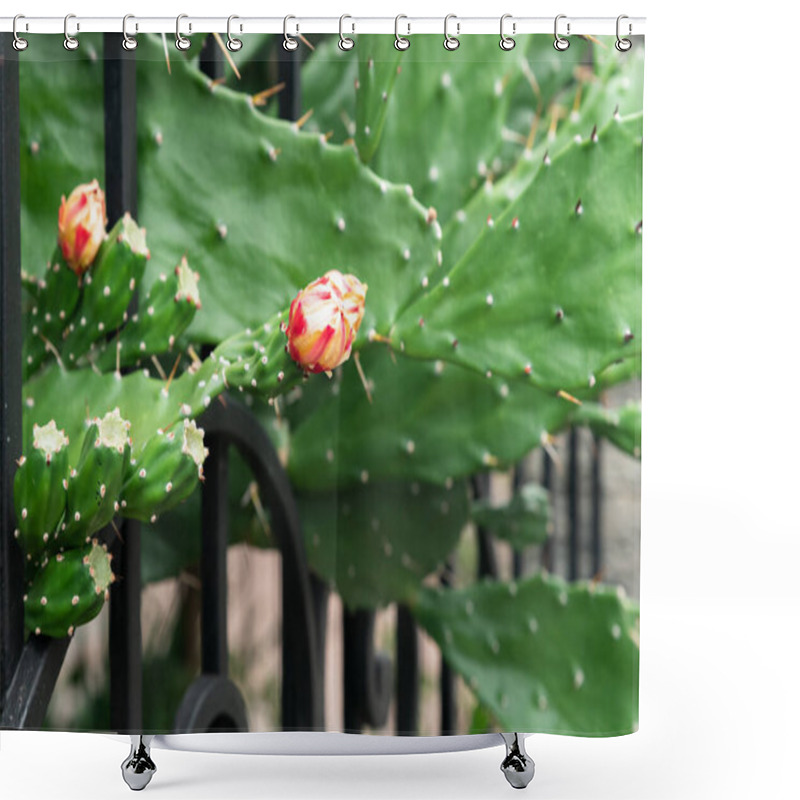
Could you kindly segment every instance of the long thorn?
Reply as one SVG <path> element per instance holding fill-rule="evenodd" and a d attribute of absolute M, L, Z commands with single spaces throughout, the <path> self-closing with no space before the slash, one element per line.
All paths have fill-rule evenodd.
<path fill-rule="evenodd" d="M 224 45 L 219 33 L 213 31 L 213 35 L 219 47 L 237 78 L 237 79 L 241 80 L 241 76 L 237 67 L 230 53 Z"/>

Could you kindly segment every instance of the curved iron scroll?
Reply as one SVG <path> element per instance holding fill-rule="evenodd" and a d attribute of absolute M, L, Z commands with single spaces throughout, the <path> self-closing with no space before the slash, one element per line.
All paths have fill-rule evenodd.
<path fill-rule="evenodd" d="M 197 421 L 209 437 L 223 437 L 238 450 L 250 469 L 258 486 L 262 501 L 269 510 L 272 530 L 282 555 L 283 653 L 282 676 L 282 726 L 284 730 L 301 729 L 322 729 L 324 725 L 322 695 L 322 669 L 318 652 L 316 626 L 309 573 L 298 512 L 288 478 L 269 437 L 258 419 L 241 404 L 226 396 L 225 402 L 212 405 Z"/>

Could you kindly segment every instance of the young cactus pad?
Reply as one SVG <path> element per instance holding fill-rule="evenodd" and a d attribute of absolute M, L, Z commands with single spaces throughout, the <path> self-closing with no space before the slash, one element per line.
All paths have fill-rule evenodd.
<path fill-rule="evenodd" d="M 616 360 L 638 356 L 641 346 L 641 198 L 642 120 L 640 115 L 624 120 L 614 118 L 587 141 L 572 144 L 545 169 L 540 170 L 527 188 L 481 236 L 447 275 L 407 309 L 393 332 L 393 341 L 409 355 L 424 358 L 439 358 L 513 379 L 523 379 L 552 390 L 592 387 L 596 374 Z"/>
<path fill-rule="evenodd" d="M 528 546 L 544 543 L 550 534 L 551 516 L 548 491 L 536 483 L 527 483 L 521 487 L 505 505 L 493 506 L 487 499 L 473 503 L 471 514 L 473 522 L 489 530 L 495 537 L 508 541 L 515 549 L 520 550 Z"/>
<path fill-rule="evenodd" d="M 410 607 L 418 622 L 439 645 L 446 660 L 496 718 L 502 731 L 534 729 L 539 732 L 589 736 L 618 735 L 636 731 L 638 722 L 638 611 L 620 590 L 601 585 L 566 582 L 553 576 L 535 575 L 516 582 L 485 581 L 463 589 L 434 589 L 423 587 Z"/>
<path fill-rule="evenodd" d="M 69 439 L 64 430 L 57 427 L 55 420 L 51 419 L 46 425 L 25 425 L 25 430 L 32 430 L 32 440 L 28 440 L 25 454 L 18 460 L 18 468 L 14 477 L 14 498 L 17 523 L 27 561 L 35 562 L 48 546 L 57 533 L 64 513 L 68 472 L 68 451 Z"/>
<path fill-rule="evenodd" d="M 37 572 L 25 596 L 25 626 L 28 631 L 56 638 L 71 635 L 77 626 L 87 623 L 99 613 L 108 595 L 108 587 L 115 579 L 110 565 L 111 557 L 105 546 L 94 541 L 88 546 L 59 553 L 49 559 L 46 565 Z"/>

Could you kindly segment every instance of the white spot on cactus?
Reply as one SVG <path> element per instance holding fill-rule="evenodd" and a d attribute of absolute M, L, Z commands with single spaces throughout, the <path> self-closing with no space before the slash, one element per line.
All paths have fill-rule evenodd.
<path fill-rule="evenodd" d="M 86 317 L 84 316 L 85 317 L 81 317 L 80 324 L 83 327 L 85 327 L 87 323 Z"/>
<path fill-rule="evenodd" d="M 450 280 L 449 276 L 445 276 L 443 279 L 442 284 L 444 288 L 448 288 L 450 285 Z"/>
<path fill-rule="evenodd" d="M 540 693 L 538 699 L 538 706 L 541 711 L 545 711 L 548 707 L 548 701 L 546 696 L 544 693 Z"/>
<path fill-rule="evenodd" d="M 346 224 L 344 219 L 340 217 L 337 222 L 336 225 L 339 231 L 344 231 L 346 227 Z"/>
<path fill-rule="evenodd" d="M 197 466 L 198 470 L 198 476 L 202 481 L 203 477 L 202 466 L 206 457 L 208 456 L 209 451 L 204 445 L 204 429 L 198 428 L 194 420 L 184 420 L 182 453 L 189 455 Z"/>
<path fill-rule="evenodd" d="M 575 207 L 575 213 L 579 216 L 583 214 L 584 209 L 582 203 L 583 202 L 579 199 Z"/>
<path fill-rule="evenodd" d="M 573 684 L 575 689 L 578 690 L 583 686 L 585 678 L 583 671 L 579 668 L 575 670 L 573 678 Z"/>
<path fill-rule="evenodd" d="M 431 166 L 428 173 L 428 177 L 431 182 L 435 182 L 438 181 L 439 175 L 439 171 L 437 166 Z"/>
<path fill-rule="evenodd" d="M 615 623 L 611 629 L 611 634 L 613 639 L 619 640 L 621 636 L 621 629 L 620 625 Z"/>
<path fill-rule="evenodd" d="M 518 230 L 519 228 L 519 219 L 518 217 L 514 217 L 511 224 L 512 230 Z"/>
<path fill-rule="evenodd" d="M 441 266 L 443 262 L 443 257 L 442 252 L 443 251 L 439 250 L 436 255 L 437 263 L 438 266 Z M 448 278 L 444 279 L 446 280 L 445 286 L 449 285 L 449 280 Z"/>
<path fill-rule="evenodd" d="M 423 288 L 427 288 L 429 283 L 429 280 L 427 276 L 423 276 L 421 280 L 421 284 Z"/>
<path fill-rule="evenodd" d="M 109 297 L 111 292 L 111 291 L 109 286 L 105 286 L 103 290 L 103 294 L 105 297 Z"/>
<path fill-rule="evenodd" d="M 49 534 L 46 532 L 45 532 L 42 537 L 44 543 L 47 543 L 49 539 Z"/>
<path fill-rule="evenodd" d="M 488 643 L 490 648 L 495 655 L 499 654 L 500 646 L 499 642 L 496 637 L 490 634 L 487 638 Z"/>
<path fill-rule="evenodd" d="M 370 126 L 366 125 L 365 127 L 364 125 L 364 135 L 368 137 L 369 137 L 371 133 L 371 129 Z"/>
<path fill-rule="evenodd" d="M 74 595 L 72 598 L 71 602 L 73 606 L 75 606 L 79 603 L 80 599 L 78 595 Z"/>
<path fill-rule="evenodd" d="M 107 490 L 107 489 L 105 484 L 101 484 L 100 488 L 100 492 L 101 498 L 104 498 L 106 494 Z"/>
<path fill-rule="evenodd" d="M 509 395 L 509 388 L 507 384 L 502 384 L 500 388 L 500 394 L 503 399 L 507 398 Z"/>
<path fill-rule="evenodd" d="M 441 375 L 444 370 L 444 362 L 438 359 L 434 364 L 434 371 L 436 375 Z"/>
<path fill-rule="evenodd" d="M 453 489 L 454 483 L 453 478 L 448 476 L 445 480 L 445 484 L 444 482 L 445 488 L 449 491 Z"/>
<path fill-rule="evenodd" d="M 201 306 L 198 283 L 200 274 L 190 269 L 185 255 L 175 270 L 178 280 L 178 290 L 175 296 L 176 301 L 186 300 L 199 309 Z"/>
<path fill-rule="evenodd" d="M 181 405 L 180 411 L 183 416 L 191 416 L 192 410 L 190 405 L 186 403 Z"/>
<path fill-rule="evenodd" d="M 388 185 L 386 181 L 382 180 L 379 183 L 379 187 L 382 194 L 386 193 L 388 189 Z"/>
<path fill-rule="evenodd" d="M 411 439 L 407 440 L 405 445 L 405 449 L 408 454 L 413 454 L 415 451 L 415 442 Z"/>
<path fill-rule="evenodd" d="M 503 92 L 503 83 L 501 79 L 497 79 L 494 84 L 494 92 L 495 96 L 501 96 Z"/>
<path fill-rule="evenodd" d="M 132 277 L 129 282 L 129 290 L 132 291 L 135 289 L 136 285 L 136 280 Z"/>
<path fill-rule="evenodd" d="M 143 467 L 142 469 L 140 469 L 138 474 L 141 479 L 147 478 L 146 477 L 146 471 Z"/>
<path fill-rule="evenodd" d="M 543 162 L 544 166 L 550 166 L 551 162 L 550 155 L 549 157 L 549 152 L 546 152 L 543 158 Z"/>
<path fill-rule="evenodd" d="M 261 361 L 262 365 L 267 365 L 269 360 L 268 357 L 269 356 L 264 355 L 263 357 L 262 355 Z"/>
<path fill-rule="evenodd" d="M 29 408 L 33 408 L 35 404 L 35 402 L 33 397 L 27 397 L 25 401 L 27 407 Z"/>
<path fill-rule="evenodd" d="M 477 171 L 480 176 L 485 177 L 488 171 L 486 163 L 482 160 L 477 163 Z"/>
<path fill-rule="evenodd" d="M 401 557 L 401 563 L 405 568 L 410 569 L 413 567 L 413 561 L 408 553 L 403 553 Z"/>
<path fill-rule="evenodd" d="M 43 606 L 46 606 L 48 602 L 48 600 L 46 596 L 42 596 L 40 600 L 40 604 Z"/>
<path fill-rule="evenodd" d="M 131 425 L 129 421 L 121 417 L 119 409 L 117 406 L 113 411 L 107 412 L 102 419 L 96 417 L 92 422 L 98 426 L 98 437 L 94 446 L 102 446 L 117 450 L 120 454 L 124 451 L 125 445 L 130 444 L 129 432 Z"/>
<path fill-rule="evenodd" d="M 468 616 L 472 616 L 474 612 L 474 604 L 472 600 L 468 599 L 465 604 L 465 611 Z"/>
<path fill-rule="evenodd" d="M 35 629 L 35 633 L 36 635 L 40 635 L 41 633 L 41 629 L 38 625 Z"/>
<path fill-rule="evenodd" d="M 171 482 L 167 482 L 165 489 L 166 492 L 169 493 L 172 491 L 173 487 L 173 483 Z"/>
<path fill-rule="evenodd" d="M 365 484 L 368 483 L 369 479 L 369 474 L 367 470 L 362 470 L 360 474 L 360 478 L 361 482 Z"/>
<path fill-rule="evenodd" d="M 411 185 L 406 183 L 405 187 L 405 191 L 406 193 L 409 197 L 413 197 L 413 189 Z"/>
<path fill-rule="evenodd" d="M 150 518 L 150 522 L 151 524 L 155 524 L 157 520 L 157 516 L 154 512 L 154 514 L 152 514 Z"/>
<path fill-rule="evenodd" d="M 55 421 L 51 419 L 51 421 L 44 426 L 33 425 L 33 437 L 34 435 L 33 447 L 43 453 L 47 464 L 50 464 L 53 455 L 59 453 L 62 448 L 68 446 L 69 440 L 63 430 L 58 430 Z M 27 515 L 27 510 L 23 508 L 23 520 Z"/>
<path fill-rule="evenodd" d="M 211 401 L 211 397 L 209 395 L 205 395 L 202 400 L 203 404 L 206 408 L 210 405 Z"/>
<path fill-rule="evenodd" d="M 528 628 L 531 633 L 534 634 L 538 632 L 539 627 L 537 619 L 534 617 L 528 618 Z"/>
<path fill-rule="evenodd" d="M 52 320 L 51 316 L 49 312 L 48 312 L 46 313 L 45 314 L 45 322 L 48 323 Z"/>
<path fill-rule="evenodd" d="M 163 134 L 160 130 L 156 130 L 153 137 L 156 144 L 160 147 L 163 143 Z"/>
<path fill-rule="evenodd" d="M 403 259 L 407 261 L 411 259 L 411 254 L 410 249 L 406 248 L 402 251 L 402 255 Z"/>
<path fill-rule="evenodd" d="M 141 340 L 139 344 L 139 348 L 141 352 L 145 352 L 147 348 L 145 340 Z"/>
<path fill-rule="evenodd" d="M 493 294 L 490 293 L 486 295 L 486 302 L 487 306 L 491 307 L 493 305 L 494 301 Z"/>
<path fill-rule="evenodd" d="M 582 136 L 580 134 L 576 134 L 573 138 L 574 138 L 574 142 L 577 144 L 581 144 L 582 140 Z"/>
<path fill-rule="evenodd" d="M 494 227 L 494 221 L 492 216 L 488 214 L 486 222 L 487 226 L 487 227 L 492 228 Z"/>
<path fill-rule="evenodd" d="M 594 374 L 590 374 L 588 384 L 590 388 L 593 388 L 596 384 L 596 378 Z"/>

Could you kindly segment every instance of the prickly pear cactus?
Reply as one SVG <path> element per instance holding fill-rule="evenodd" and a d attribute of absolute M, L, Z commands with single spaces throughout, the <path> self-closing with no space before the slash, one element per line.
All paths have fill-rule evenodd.
<path fill-rule="evenodd" d="M 97 616 L 108 596 L 108 587 L 114 580 L 111 564 L 111 557 L 106 547 L 95 540 L 85 547 L 57 553 L 39 570 L 27 590 L 25 597 L 25 625 L 30 632 L 57 638 L 73 634 L 76 627 L 85 623 Z"/>
<path fill-rule="evenodd" d="M 449 665 L 464 678 L 467 684 L 498 721 L 501 730 L 531 729 L 548 733 L 597 736 L 630 733 L 638 728 L 638 662 L 639 656 L 638 611 L 618 590 L 589 583 L 568 583 L 558 578 L 539 574 L 512 583 L 485 581 L 459 590 L 421 589 L 411 608 L 418 622 L 435 639 Z"/>

